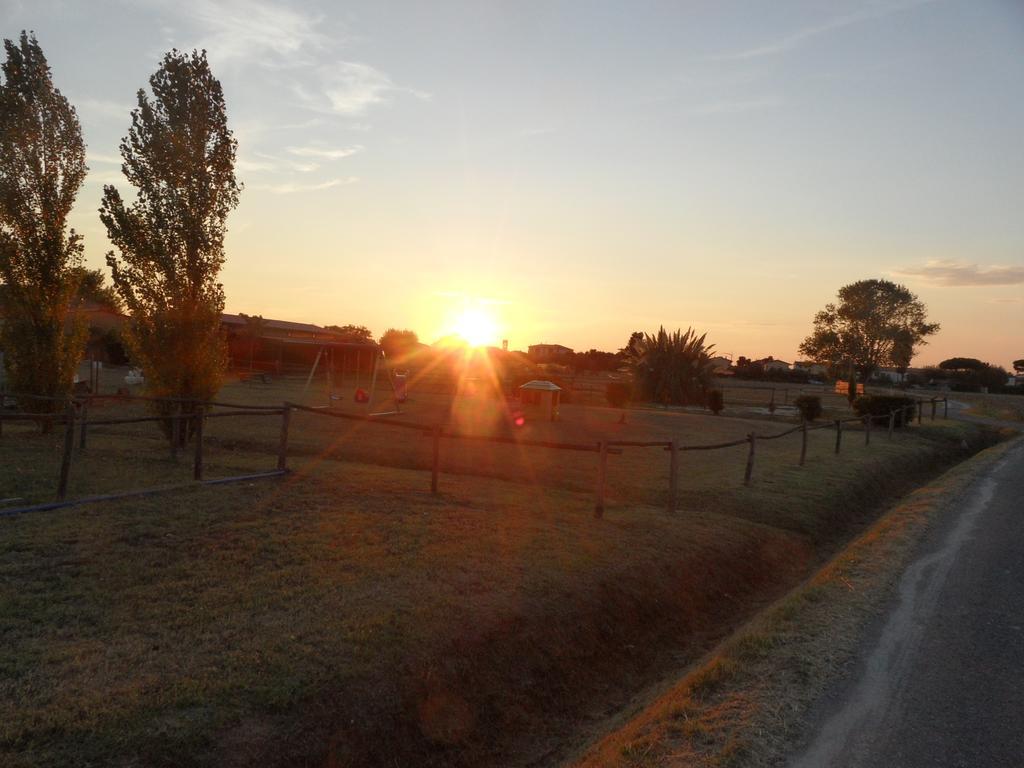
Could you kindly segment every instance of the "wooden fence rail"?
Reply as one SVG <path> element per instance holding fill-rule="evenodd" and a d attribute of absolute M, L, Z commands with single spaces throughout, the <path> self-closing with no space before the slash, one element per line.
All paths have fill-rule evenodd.
<path fill-rule="evenodd" d="M 281 476 L 288 471 L 287 455 L 292 412 L 299 411 L 327 418 L 374 423 L 416 431 L 431 438 L 431 493 L 438 493 L 442 439 L 484 442 L 598 454 L 595 484 L 595 517 L 604 516 L 609 455 L 621 455 L 625 448 L 660 448 L 669 453 L 666 510 L 671 513 L 677 508 L 680 459 L 684 452 L 718 450 L 747 445 L 743 481 L 748 486 L 753 480 L 758 441 L 779 439 L 801 432 L 798 466 L 806 466 L 809 432 L 822 429 L 835 429 L 835 454 L 841 451 L 844 425 L 856 423 L 862 427 L 866 446 L 870 446 L 873 423 L 879 419 L 886 419 L 890 441 L 896 425 L 905 426 L 912 422 L 914 407 L 900 408 L 885 414 L 867 415 L 813 425 L 805 422 L 778 433 L 763 435 L 752 432 L 742 439 L 712 444 L 681 445 L 675 440 L 664 441 L 606 440 L 593 444 L 524 439 L 514 436 L 469 434 L 446 429 L 441 424 L 431 425 L 338 411 L 324 407 L 305 406 L 285 401 L 281 406 L 247 406 L 215 401 L 162 400 L 176 405 L 172 414 L 138 417 L 89 419 L 88 405 L 91 400 L 125 397 L 106 395 L 79 400 L 65 399 L 64 413 L 0 413 L 0 424 L 5 420 L 30 420 L 47 419 L 65 426 L 64 443 L 56 502 L 9 510 L 4 513 L 50 509 L 78 503 L 159 492 L 155 489 L 92 497 L 70 502 L 66 500 L 74 450 L 76 422 L 80 429 L 79 451 L 86 449 L 86 427 L 171 421 L 174 457 L 180 441 L 179 432 L 190 421 L 194 440 L 193 481 L 210 484 L 231 482 L 242 479 Z M 210 480 L 205 480 L 203 427 L 208 418 L 281 416 L 281 423 L 275 471 Z M 922 421 L 924 399 L 916 402 L 918 424 Z M 931 398 L 931 419 L 936 418 L 938 398 Z M 232 408 L 226 412 L 210 412 L 212 408 Z M 948 399 L 944 398 L 944 418 L 948 413 Z M 157 398 L 131 397 L 136 400 L 153 401 Z M 75 405 L 80 406 L 80 416 L 76 418 Z"/>

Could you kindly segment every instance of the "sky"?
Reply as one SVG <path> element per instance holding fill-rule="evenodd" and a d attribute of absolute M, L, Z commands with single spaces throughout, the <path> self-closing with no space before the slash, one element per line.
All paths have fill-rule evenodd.
<path fill-rule="evenodd" d="M 237 174 L 246 187 L 229 222 L 223 278 L 229 311 L 322 324 L 362 324 L 379 334 L 389 327 L 412 328 L 428 343 L 450 332 L 462 316 L 489 317 L 512 349 L 543 342 L 614 351 L 635 331 L 694 326 L 722 353 L 794 360 L 816 314 L 847 282 L 878 277 L 904 283 L 923 300 L 942 329 L 914 361 L 916 366 L 964 355 L 1004 365 L 1024 355 L 1024 7 L 1020 0 L 721 0 L 662 2 L 531 1 L 399 2 L 287 2 L 272 0 L 1 0 L 0 36 L 34 29 L 60 88 L 78 110 L 88 150 L 89 173 L 71 220 L 85 237 L 87 263 L 100 268 L 110 245 L 97 215 L 103 183 L 130 193 L 117 156 L 136 96 L 168 49 L 204 48 L 225 92 L 230 126 L 239 142 Z"/>

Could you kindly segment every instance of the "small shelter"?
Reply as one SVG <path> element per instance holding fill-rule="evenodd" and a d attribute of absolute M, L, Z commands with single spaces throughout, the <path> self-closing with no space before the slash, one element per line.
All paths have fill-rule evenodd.
<path fill-rule="evenodd" d="M 558 420 L 561 388 L 552 382 L 544 380 L 532 380 L 519 387 L 521 402 L 525 405 L 538 405 L 544 408 L 549 412 L 551 421 Z"/>

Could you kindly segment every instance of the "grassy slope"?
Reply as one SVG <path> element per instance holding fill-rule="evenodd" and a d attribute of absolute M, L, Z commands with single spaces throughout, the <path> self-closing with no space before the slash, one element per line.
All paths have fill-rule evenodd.
<path fill-rule="evenodd" d="M 1019 439 L 988 450 L 944 474 L 941 478 L 910 494 L 810 579 L 730 638 L 680 682 L 652 702 L 633 719 L 601 740 L 573 765 L 583 768 L 650 768 L 679 765 L 706 768 L 733 766 L 765 768 L 784 764 L 785 757 L 801 734 L 811 706 L 831 679 L 847 665 L 867 623 L 895 583 L 915 544 L 921 539 L 937 511 L 966 489 L 978 471 L 997 462 L 1008 450 L 1021 444 Z"/>

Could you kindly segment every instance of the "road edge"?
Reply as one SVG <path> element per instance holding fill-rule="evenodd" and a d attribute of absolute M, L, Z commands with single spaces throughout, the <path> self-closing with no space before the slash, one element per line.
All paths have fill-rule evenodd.
<path fill-rule="evenodd" d="M 754 768 L 780 765 L 805 734 L 814 704 L 836 679 L 852 672 L 855 652 L 882 604 L 892 597 L 900 577 L 915 550 L 940 513 L 963 497 L 978 479 L 1010 452 L 1024 444 L 1022 435 L 975 454 L 901 500 L 807 580 L 724 640 L 684 677 L 630 721 L 566 764 L 580 768 L 645 767 L 676 765 L 704 767 L 747 766 Z"/>

